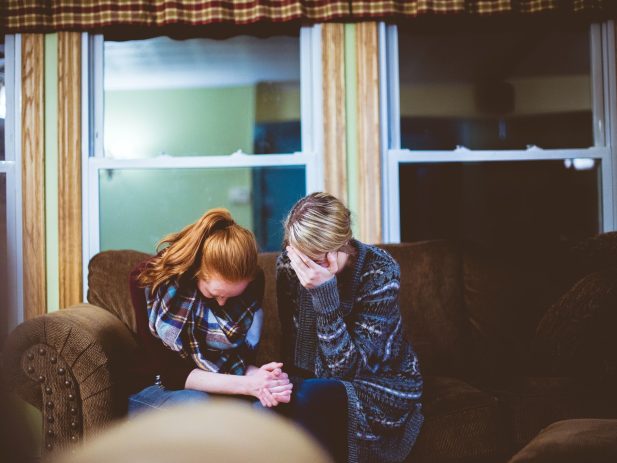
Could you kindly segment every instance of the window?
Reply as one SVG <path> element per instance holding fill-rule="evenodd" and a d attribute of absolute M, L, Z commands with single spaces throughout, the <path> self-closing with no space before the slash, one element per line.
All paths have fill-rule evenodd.
<path fill-rule="evenodd" d="M 0 342 L 4 339 L 10 330 L 23 320 L 21 248 L 21 207 L 20 159 L 18 145 L 14 141 L 19 139 L 19 122 L 17 104 L 19 98 L 17 94 L 19 86 L 14 84 L 20 81 L 19 68 L 19 52 L 20 40 L 19 36 L 0 36 L 0 275 Z"/>
<path fill-rule="evenodd" d="M 280 250 L 282 239 L 281 221 L 296 200 L 321 186 L 318 122 L 320 98 L 319 70 L 315 68 L 319 36 L 317 27 L 299 29 L 297 35 L 276 35 L 265 38 L 238 36 L 222 40 L 199 38 L 178 41 L 164 36 L 143 40 L 115 41 L 96 35 L 83 44 L 90 50 L 90 107 L 89 144 L 85 149 L 88 185 L 84 188 L 88 231 L 84 233 L 90 257 L 100 250 L 126 248 L 151 252 L 162 237 L 195 220 L 212 207 L 227 207 L 240 224 L 254 231 L 262 251 Z"/>
<path fill-rule="evenodd" d="M 611 131 L 607 125 L 612 111 L 607 90 L 615 78 L 608 73 L 612 58 L 612 23 L 594 25 L 521 23 L 508 25 L 500 23 L 498 27 L 480 27 L 461 30 L 408 30 L 394 26 L 383 27 L 381 34 L 386 44 L 382 75 L 387 146 L 384 151 L 386 212 L 386 236 L 391 242 L 445 238 L 479 242 L 488 246 L 510 240 L 523 244 L 564 244 L 614 227 L 614 211 Z"/>

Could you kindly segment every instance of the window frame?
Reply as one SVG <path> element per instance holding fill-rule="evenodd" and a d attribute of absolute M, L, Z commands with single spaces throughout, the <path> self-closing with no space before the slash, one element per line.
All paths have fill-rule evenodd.
<path fill-rule="evenodd" d="M 282 154 L 246 154 L 239 151 L 225 155 L 179 156 L 159 156 L 146 159 L 113 159 L 104 157 L 103 66 L 104 36 L 82 33 L 82 202 L 84 295 L 87 290 L 87 268 L 90 258 L 100 251 L 99 171 L 110 169 L 176 169 L 290 166 L 304 166 L 306 175 L 306 193 L 322 190 L 324 186 L 323 163 L 323 121 L 321 45 L 321 25 L 300 27 L 300 70 L 301 126 L 302 152 Z"/>
<path fill-rule="evenodd" d="M 6 111 L 5 126 L 5 159 L 0 161 L 0 173 L 5 174 L 6 178 L 7 268 L 7 300 L 9 307 L 7 318 L 7 333 L 24 321 L 23 292 L 23 250 L 22 207 L 21 154 L 21 120 L 20 116 L 21 88 L 21 34 L 5 35 Z"/>
<path fill-rule="evenodd" d="M 380 103 L 382 147 L 383 227 L 384 242 L 400 243 L 400 197 L 399 168 L 401 164 L 408 163 L 527 161 L 532 160 L 562 160 L 576 158 L 593 159 L 601 163 L 601 172 L 598 184 L 600 199 L 599 211 L 600 229 L 605 232 L 615 230 L 617 219 L 617 163 L 614 142 L 617 138 L 617 109 L 615 65 L 615 30 L 613 20 L 590 25 L 592 103 L 594 146 L 588 148 L 562 149 L 543 149 L 536 146 L 529 146 L 524 150 L 476 150 L 460 147 L 453 150 L 413 150 L 400 147 L 400 86 L 398 62 L 398 26 L 379 23 L 380 55 Z"/>

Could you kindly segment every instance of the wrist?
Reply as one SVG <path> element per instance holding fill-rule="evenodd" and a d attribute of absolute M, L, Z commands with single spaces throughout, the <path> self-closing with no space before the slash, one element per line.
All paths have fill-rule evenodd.
<path fill-rule="evenodd" d="M 332 278 L 324 282 L 320 285 L 314 288 L 308 290 L 313 302 L 313 307 L 318 313 L 327 314 L 337 310 L 339 305 L 339 297 L 337 285 L 337 280 L 334 275 Z"/>
<path fill-rule="evenodd" d="M 251 375 L 247 376 L 237 377 L 241 382 L 242 395 L 252 396 L 256 396 L 255 383 L 254 378 Z"/>

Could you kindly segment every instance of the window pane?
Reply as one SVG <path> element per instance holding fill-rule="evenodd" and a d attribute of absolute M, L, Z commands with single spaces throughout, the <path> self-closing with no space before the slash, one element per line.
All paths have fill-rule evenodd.
<path fill-rule="evenodd" d="M 477 242 L 489 245 L 508 242 L 515 246 L 524 246 L 528 243 L 556 244 L 575 241 L 599 232 L 600 200 L 598 188 L 601 163 L 591 160 L 565 160 L 469 163 L 434 163 L 400 164 L 401 241 L 413 241 L 444 238 Z"/>
<path fill-rule="evenodd" d="M 120 169 L 100 171 L 100 249 L 134 249 L 152 253 L 157 242 L 167 234 L 178 230 L 198 219 L 206 210 L 217 207 L 227 207 L 239 224 L 254 231 L 261 250 L 266 251 L 280 250 L 282 241 L 282 221 L 296 200 L 305 195 L 305 166 L 197 169 Z"/>
<path fill-rule="evenodd" d="M 399 26 L 401 147 L 418 150 L 449 150 L 461 145 L 471 149 L 524 149 L 528 144 L 545 148 L 566 148 L 594 146 L 593 136 L 590 61 L 590 43 L 588 26 L 553 26 L 545 23 L 540 26 L 521 24 L 485 30 L 481 28 L 461 31 L 409 31 Z"/>
<path fill-rule="evenodd" d="M 258 154 L 301 152 L 300 109 L 300 49 L 299 36 L 277 36 L 266 38 L 240 36 L 222 40 L 206 39 L 174 40 L 166 37 L 120 42 L 106 41 L 104 47 L 104 148 L 106 158 L 145 158 L 159 155 L 182 156 L 205 155 L 228 155 L 238 150 Z"/>
<path fill-rule="evenodd" d="M 6 58 L 5 51 L 4 36 L 0 35 L 0 160 L 5 160 L 5 139 L 4 135 L 5 131 L 6 109 L 6 80 L 5 76 L 6 72 Z"/>
<path fill-rule="evenodd" d="M 7 251 L 7 213 L 6 208 L 7 204 L 6 187 L 6 174 L 0 172 L 0 341 L 4 340 L 8 326 L 8 315 L 9 311 L 8 302 L 8 290 L 7 286 L 8 272 L 7 262 L 8 258 Z M 1 143 L 4 139 L 0 139 Z"/>

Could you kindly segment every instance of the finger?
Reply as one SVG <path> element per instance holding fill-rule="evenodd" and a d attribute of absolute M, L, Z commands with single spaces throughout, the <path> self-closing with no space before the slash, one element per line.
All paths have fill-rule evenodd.
<path fill-rule="evenodd" d="M 288 247 L 287 245 L 287 251 L 291 258 L 294 258 L 298 260 L 303 261 L 304 254 L 299 251 L 298 249 L 293 246 L 289 245 Z"/>
<path fill-rule="evenodd" d="M 292 268 L 298 277 L 301 278 L 301 275 L 305 275 L 304 274 L 308 268 L 306 265 L 295 256 L 290 256 L 290 263 Z"/>
<path fill-rule="evenodd" d="M 262 388 L 260 391 L 260 401 L 261 399 L 267 408 L 268 406 L 268 408 L 273 406 L 274 400 L 271 394 L 270 393 L 266 394 L 267 390 L 266 388 Z"/>
<path fill-rule="evenodd" d="M 277 369 L 280 369 L 283 365 L 283 363 L 279 362 L 271 362 L 261 366 L 260 368 L 267 371 L 273 371 Z"/>
<path fill-rule="evenodd" d="M 288 254 L 290 254 L 290 260 L 293 258 L 301 267 L 302 263 L 305 266 L 309 267 L 311 263 L 314 263 L 309 257 L 295 248 L 291 246 L 288 247 L 291 248 L 291 255 L 288 250 Z"/>
<path fill-rule="evenodd" d="M 274 406 L 278 405 L 278 402 L 270 392 L 268 389 L 264 389 L 264 395 L 271 405 L 269 406 Z"/>
<path fill-rule="evenodd" d="M 301 260 L 296 256 L 291 256 L 290 254 L 290 263 L 293 269 L 297 274 L 306 272 L 308 268 L 308 266 Z"/>
<path fill-rule="evenodd" d="M 292 389 L 293 389 L 293 385 L 291 383 L 286 385 L 276 386 L 269 389 L 272 394 L 279 393 L 287 392 L 291 393 Z"/>
<path fill-rule="evenodd" d="M 279 403 L 289 403 L 291 400 L 291 394 L 281 393 L 283 394 L 274 394 L 274 395 L 276 399 Z"/>

